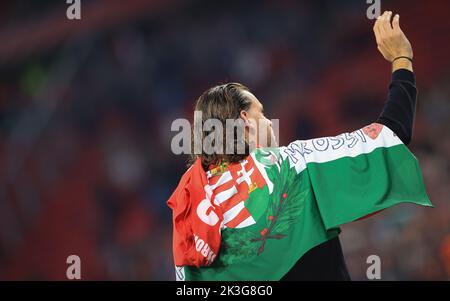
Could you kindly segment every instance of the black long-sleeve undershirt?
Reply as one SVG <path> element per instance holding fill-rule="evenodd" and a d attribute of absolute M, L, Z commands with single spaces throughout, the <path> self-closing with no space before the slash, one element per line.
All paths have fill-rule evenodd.
<path fill-rule="evenodd" d="M 382 112 L 376 122 L 384 125 L 390 128 L 402 141 L 405 145 L 409 144 L 412 138 L 414 118 L 415 116 L 417 91 L 415 77 L 414 73 L 405 69 L 399 69 L 392 74 L 392 79 L 389 88 L 388 97 Z"/>
<path fill-rule="evenodd" d="M 389 93 L 382 112 L 376 122 L 384 125 L 390 128 L 402 141 L 405 145 L 409 144 L 412 138 L 413 125 L 416 107 L 416 101 L 417 93 L 415 75 L 410 71 L 405 69 L 401 69 L 393 72 L 391 82 L 389 86 Z M 332 280 L 343 281 L 350 280 L 350 276 L 347 269 L 340 242 L 338 236 L 308 251 L 281 280 L 285 281 L 300 280 Z"/>

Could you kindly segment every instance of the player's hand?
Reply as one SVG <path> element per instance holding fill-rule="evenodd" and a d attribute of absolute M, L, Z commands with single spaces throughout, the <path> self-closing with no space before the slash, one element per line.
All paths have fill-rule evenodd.
<path fill-rule="evenodd" d="M 381 53 L 385 59 L 391 62 L 396 58 L 403 56 L 413 59 L 413 51 L 411 45 L 409 41 L 403 32 L 400 27 L 400 17 L 397 13 L 392 19 L 392 11 L 385 11 L 382 15 L 378 17 L 375 23 L 373 28 L 375 35 L 378 49 Z"/>

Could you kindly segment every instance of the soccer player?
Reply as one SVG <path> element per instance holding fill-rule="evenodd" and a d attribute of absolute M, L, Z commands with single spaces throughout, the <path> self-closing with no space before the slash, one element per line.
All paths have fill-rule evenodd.
<path fill-rule="evenodd" d="M 270 121 L 264 115 L 262 104 L 244 85 L 233 83 L 214 87 L 201 94 L 194 109 L 202 113 L 202 124 L 211 119 L 219 120 L 225 125 L 227 119 L 242 121 L 245 125 L 244 153 L 209 152 L 205 151 L 194 156 L 193 164 L 182 177 L 178 186 L 168 201 L 168 205 L 173 211 L 173 250 L 177 280 L 350 280 L 339 241 L 340 225 L 372 215 L 396 204 L 408 202 L 426 206 L 432 206 L 426 194 L 418 162 L 406 146 L 411 140 L 416 103 L 416 93 L 412 47 L 400 27 L 400 17 L 388 11 L 378 18 L 373 27 L 379 51 L 392 64 L 392 78 L 386 103 L 378 119 L 364 128 L 335 136 L 295 141 L 286 146 L 276 147 Z M 225 146 L 240 144 L 239 136 L 223 136 Z M 252 132 L 258 133 L 254 142 Z"/>

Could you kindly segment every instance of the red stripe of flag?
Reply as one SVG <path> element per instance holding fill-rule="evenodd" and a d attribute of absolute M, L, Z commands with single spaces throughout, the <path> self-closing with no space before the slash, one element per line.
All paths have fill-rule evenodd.
<path fill-rule="evenodd" d="M 230 228 L 234 228 L 237 226 L 246 219 L 251 216 L 249 212 L 246 208 L 243 208 L 238 215 L 229 222 L 225 224 L 226 226 Z"/>

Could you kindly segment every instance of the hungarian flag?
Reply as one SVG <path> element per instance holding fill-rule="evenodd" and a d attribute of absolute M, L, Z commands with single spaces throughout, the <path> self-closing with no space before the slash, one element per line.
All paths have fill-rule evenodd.
<path fill-rule="evenodd" d="M 245 160 L 231 164 L 222 164 L 205 172 L 199 160 L 184 174 L 177 188 L 168 201 L 168 205 L 173 211 L 173 249 L 177 280 L 280 280 L 308 250 L 338 235 L 340 231 L 339 226 L 374 214 L 394 205 L 405 202 L 432 207 L 426 192 L 417 159 L 393 132 L 385 126 L 374 123 L 360 130 L 331 137 L 295 141 L 284 147 L 255 149 Z"/>

